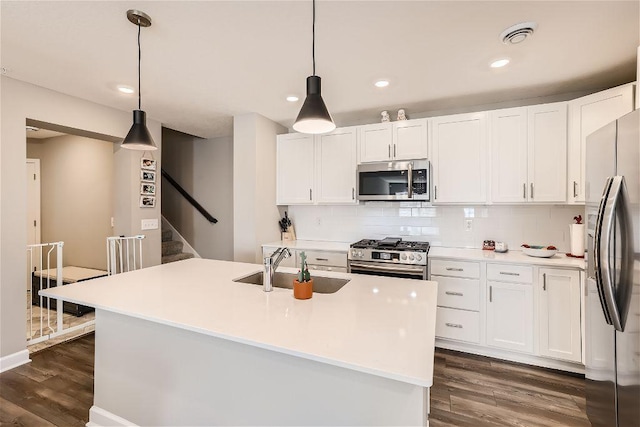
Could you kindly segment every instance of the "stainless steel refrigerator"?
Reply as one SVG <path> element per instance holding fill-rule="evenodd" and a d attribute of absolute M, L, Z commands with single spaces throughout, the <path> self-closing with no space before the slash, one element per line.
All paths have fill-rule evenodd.
<path fill-rule="evenodd" d="M 635 110 L 586 137 L 586 194 L 585 217 L 587 221 L 587 272 L 585 346 L 587 413 L 593 427 L 640 427 L 640 110 Z"/>

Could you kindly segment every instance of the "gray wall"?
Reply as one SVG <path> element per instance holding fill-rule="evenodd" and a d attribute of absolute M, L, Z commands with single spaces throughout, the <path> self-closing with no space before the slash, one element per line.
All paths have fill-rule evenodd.
<path fill-rule="evenodd" d="M 106 238 L 112 235 L 111 218 L 114 214 L 114 143 L 72 135 L 66 135 L 53 138 L 27 140 L 27 158 L 40 159 L 41 185 L 41 239 L 42 243 L 60 241 L 64 241 L 64 265 L 106 270 Z"/>
<path fill-rule="evenodd" d="M 275 203 L 276 197 L 276 138 L 278 134 L 287 133 L 286 128 L 258 114 L 250 113 L 234 117 L 234 134 L 233 151 L 234 175 L 233 183 L 234 191 L 234 261 L 261 263 L 262 259 L 261 244 L 280 240 L 280 230 L 278 224 L 280 214 Z"/>
<path fill-rule="evenodd" d="M 165 180 L 162 189 L 163 206 L 162 214 L 203 258 L 226 260 L 233 260 L 233 174 L 233 137 L 225 137 L 210 139 L 203 139 L 163 127 L 163 168 L 219 222 L 213 225 L 202 215 L 171 185 Z"/>
<path fill-rule="evenodd" d="M 30 119 L 121 139 L 125 136 L 131 126 L 132 116 L 131 111 L 121 111 L 13 79 L 1 75 L 0 82 L 1 117 L 0 144 L 0 278 L 0 359 L 23 351 L 26 347 L 25 330 L 25 314 L 26 228 L 25 224 L 26 204 L 26 121 Z M 116 147 L 114 155 L 115 169 L 115 221 L 114 234 L 140 234 L 140 220 L 144 218 L 160 218 L 160 196 L 155 209 L 142 209 L 138 207 L 140 187 L 140 153 Z M 160 264 L 161 259 L 160 230 L 149 230 L 144 233 L 147 237 L 143 244 L 145 266 Z M 161 147 L 161 124 L 150 118 L 147 125 L 157 145 Z M 160 166 L 161 158 L 159 149 L 154 155 Z"/>

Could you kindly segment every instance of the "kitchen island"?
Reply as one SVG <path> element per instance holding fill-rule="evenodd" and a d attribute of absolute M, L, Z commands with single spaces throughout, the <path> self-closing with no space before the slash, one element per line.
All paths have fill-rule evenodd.
<path fill-rule="evenodd" d="M 44 295 L 96 308 L 95 402 L 90 412 L 91 425 L 428 425 L 429 388 L 432 384 L 437 296 L 436 282 L 325 272 L 321 276 L 350 279 L 346 285 L 333 294 L 315 294 L 311 300 L 295 300 L 290 289 L 275 288 L 266 294 L 261 286 L 233 281 L 261 270 L 261 265 L 199 259 L 192 259 L 42 291 Z"/>

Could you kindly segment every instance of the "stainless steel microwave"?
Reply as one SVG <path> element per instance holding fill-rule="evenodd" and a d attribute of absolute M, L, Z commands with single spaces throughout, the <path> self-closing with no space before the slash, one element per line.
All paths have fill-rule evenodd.
<path fill-rule="evenodd" d="M 397 161 L 360 164 L 357 169 L 357 199 L 362 201 L 389 200 L 413 200 L 430 201 L 430 178 L 429 161 L 425 159 L 409 161 Z"/>

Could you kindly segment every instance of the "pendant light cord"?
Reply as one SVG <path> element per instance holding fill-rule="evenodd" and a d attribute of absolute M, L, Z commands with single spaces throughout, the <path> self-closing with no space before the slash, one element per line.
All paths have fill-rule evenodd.
<path fill-rule="evenodd" d="M 141 110 L 141 46 L 140 41 L 141 27 L 139 23 L 138 24 L 138 35 L 137 39 L 138 43 L 138 98 L 139 102 L 138 105 L 138 109 Z"/>
<path fill-rule="evenodd" d="M 315 77 L 316 73 L 315 54 L 315 0 L 312 0 L 312 50 L 313 70 L 313 74 Z"/>

